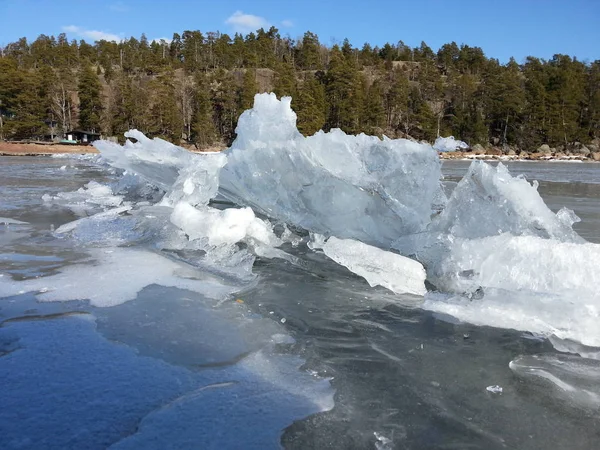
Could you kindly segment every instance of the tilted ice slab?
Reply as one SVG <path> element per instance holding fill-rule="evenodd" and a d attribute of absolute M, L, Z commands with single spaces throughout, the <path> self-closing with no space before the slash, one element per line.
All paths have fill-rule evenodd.
<path fill-rule="evenodd" d="M 179 175 L 179 170 L 184 167 L 189 166 L 194 155 L 182 148 L 158 138 L 150 139 L 137 130 L 131 130 L 125 133 L 126 138 L 136 139 L 135 143 L 128 139 L 124 146 L 108 141 L 95 141 L 94 146 L 100 151 L 102 156 L 111 166 L 136 173 L 141 177 L 166 191 L 172 186 Z"/>
<path fill-rule="evenodd" d="M 349 136 L 337 129 L 328 133 L 320 132 L 305 139 L 296 129 L 296 115 L 290 107 L 291 98 L 287 97 L 277 100 L 274 94 L 260 94 L 255 97 L 254 108 L 241 114 L 236 131 L 238 137 L 226 152 L 228 160 L 220 175 L 220 193 L 237 203 L 247 205 L 269 216 L 317 233 L 359 240 L 366 243 L 386 247 L 400 235 L 422 231 L 430 221 L 431 211 L 445 201 L 440 186 L 441 166 L 436 153 L 430 145 L 403 140 L 380 139 L 370 135 Z"/>
<path fill-rule="evenodd" d="M 135 144 L 128 139 L 124 146 L 108 141 L 96 141 L 94 145 L 111 166 L 134 173 L 149 183 L 161 189 L 166 192 L 165 201 L 173 204 L 179 201 L 184 201 L 192 205 L 207 204 L 216 194 L 218 187 L 218 175 L 221 168 L 226 162 L 226 157 L 220 153 L 194 154 L 185 149 L 158 138 L 150 139 L 138 130 L 126 131 L 125 136 L 136 140 Z"/>
<path fill-rule="evenodd" d="M 418 295 L 426 294 L 425 281 L 425 271 L 422 265 L 418 262 L 400 255 L 371 246 L 358 241 L 347 239 L 338 239 L 332 235 L 323 246 L 323 252 L 329 257 L 358 275 L 366 279 L 370 286 L 382 286 L 398 294 L 408 293 Z"/>
<path fill-rule="evenodd" d="M 448 256 L 440 261 L 440 272 L 450 277 L 449 283 L 455 282 L 447 288 L 461 291 L 472 285 L 519 291 L 524 289 L 536 292 L 552 294 L 570 294 L 575 298 L 570 301 L 575 305 L 581 297 L 591 298 L 595 297 L 600 308 L 600 296 L 598 292 L 600 277 L 597 266 L 593 262 L 600 261 L 600 244 L 563 242 L 531 236 L 514 236 L 506 233 L 501 235 L 477 239 L 456 239 L 450 244 Z"/>
<path fill-rule="evenodd" d="M 474 161 L 451 195 L 445 208 L 431 227 L 433 231 L 449 234 L 455 237 L 471 239 L 495 235 L 508 232 L 514 235 L 529 235 L 569 242 L 585 242 L 570 226 L 579 219 L 563 210 L 558 214 L 553 213 L 544 202 L 537 190 L 537 182 L 530 184 L 523 176 L 512 177 L 505 165 L 500 163 L 495 167 L 481 161 Z"/>
<path fill-rule="evenodd" d="M 572 224 L 579 219 L 571 211 L 564 209 L 555 214 L 547 206 L 538 193 L 536 183 L 531 184 L 521 177 L 512 177 L 504 165 L 492 166 L 482 162 L 473 162 L 468 171 L 452 193 L 444 209 L 432 222 L 426 232 L 400 237 L 391 245 L 405 255 L 413 255 L 426 266 L 429 280 L 441 289 L 453 292 L 464 292 L 468 284 L 485 287 L 488 280 L 484 279 L 465 281 L 480 272 L 481 265 L 488 257 L 492 257 L 512 242 L 516 249 L 495 261 L 500 265 L 494 269 L 510 268 L 525 256 L 519 254 L 519 241 L 511 241 L 521 235 L 539 239 L 534 241 L 553 249 L 560 243 L 586 243 L 572 228 Z M 557 271 L 551 260 L 544 268 L 540 268 L 541 273 L 552 274 Z M 505 235 L 503 244 L 495 244 L 492 239 L 485 242 L 484 238 L 496 237 Z M 539 247 L 535 246 L 526 257 L 534 258 Z M 518 288 L 527 288 L 522 284 Z"/>

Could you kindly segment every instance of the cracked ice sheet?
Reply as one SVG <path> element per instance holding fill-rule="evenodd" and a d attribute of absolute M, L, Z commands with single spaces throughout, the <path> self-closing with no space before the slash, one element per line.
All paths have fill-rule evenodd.
<path fill-rule="evenodd" d="M 95 331 L 95 320 L 89 313 L 50 320 L 20 321 L 6 324 L 0 328 L 0 343 L 10 344 L 11 352 L 0 357 L 0 378 L 3 387 L 0 391 L 0 448 L 7 448 L 159 448 L 234 448 L 242 443 L 245 448 L 279 448 L 280 431 L 293 421 L 310 414 L 329 409 L 333 406 L 332 392 L 329 382 L 297 370 L 302 362 L 299 358 L 261 351 L 232 366 L 216 369 L 193 371 L 151 358 L 138 356 L 130 347 L 109 342 Z"/>
<path fill-rule="evenodd" d="M 0 298 L 27 292 L 40 292 L 37 296 L 40 301 L 62 301 L 88 299 L 93 306 L 114 306 L 135 298 L 144 287 L 153 284 L 169 287 L 176 287 L 201 293 L 210 298 L 221 299 L 236 291 L 240 287 L 223 284 L 222 280 L 192 270 L 182 264 L 149 251 L 115 247 L 98 249 L 92 248 L 88 250 L 92 258 L 88 262 L 64 267 L 58 275 L 13 282 L 8 276 L 0 274 Z M 197 278 L 200 274 L 202 279 Z"/>

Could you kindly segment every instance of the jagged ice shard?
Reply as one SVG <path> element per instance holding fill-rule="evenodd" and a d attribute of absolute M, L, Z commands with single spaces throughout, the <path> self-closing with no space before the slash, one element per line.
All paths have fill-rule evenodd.
<path fill-rule="evenodd" d="M 393 140 L 364 135 L 350 136 L 337 129 L 327 133 L 321 131 L 307 138 L 303 137 L 296 128 L 296 115 L 290 107 L 291 98 L 285 97 L 279 102 L 274 94 L 256 95 L 254 108 L 241 114 L 237 129 L 237 138 L 226 152 L 227 162 L 220 175 L 220 192 L 234 202 L 247 205 L 271 217 L 323 235 L 360 240 L 365 243 L 387 248 L 398 236 L 423 231 L 429 222 L 432 212 L 444 202 L 444 196 L 440 186 L 441 166 L 438 156 L 431 146 L 406 140 Z"/>

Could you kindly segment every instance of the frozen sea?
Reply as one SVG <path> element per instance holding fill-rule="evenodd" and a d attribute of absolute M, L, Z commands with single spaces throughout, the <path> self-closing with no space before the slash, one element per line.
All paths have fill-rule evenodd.
<path fill-rule="evenodd" d="M 97 140 L 100 157 L 0 158 L 0 448 L 297 449 L 597 448 L 600 411 L 600 243 L 599 164 L 442 163 L 430 144 L 360 135 L 350 136 L 337 129 L 304 137 L 298 132 L 290 98 L 258 93 L 253 108 L 241 114 L 232 147 L 220 153 L 195 154 L 160 139 L 150 139 L 137 130 L 128 130 L 125 145 Z"/>
<path fill-rule="evenodd" d="M 98 265 L 89 255 L 104 249 L 88 238 L 95 230 L 68 239 L 55 232 L 59 227 L 98 211 L 89 194 L 80 210 L 72 206 L 79 201 L 47 201 L 60 193 L 73 192 L 92 181 L 107 183 L 117 180 L 116 172 L 90 158 L 0 157 L 0 294 L 0 368 L 0 449 L 130 448 L 159 449 L 264 449 L 273 448 L 308 449 L 595 449 L 600 441 L 600 363 L 597 349 L 579 345 L 579 354 L 573 354 L 574 344 L 524 331 L 473 325 L 423 308 L 423 298 L 370 287 L 365 280 L 303 245 L 284 245 L 285 251 L 296 258 L 295 265 L 283 259 L 257 257 L 250 283 L 214 273 L 189 278 L 206 286 L 206 296 L 198 288 L 182 289 L 156 273 L 152 253 L 134 254 L 150 247 L 144 235 L 127 240 L 126 252 L 114 257 L 131 263 L 112 272 L 109 261 Z M 539 192 L 553 212 L 568 206 L 583 220 L 573 227 L 587 241 L 600 243 L 600 165 L 593 164 L 508 162 L 510 172 L 539 180 Z M 59 283 L 73 283 L 75 289 L 95 291 L 73 301 L 46 301 L 34 292 L 12 292 L 21 281 L 50 279 L 70 267 L 85 268 Z M 99 308 L 84 299 L 94 295 L 114 295 L 128 282 L 143 286 L 132 300 Z M 469 162 L 443 162 L 446 189 L 450 191 L 466 172 Z M 558 351 L 565 344 L 571 353 Z M 36 293 L 44 293 L 43 280 Z"/>

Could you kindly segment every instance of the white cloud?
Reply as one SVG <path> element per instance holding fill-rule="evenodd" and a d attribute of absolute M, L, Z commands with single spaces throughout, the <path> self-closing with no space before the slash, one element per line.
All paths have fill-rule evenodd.
<path fill-rule="evenodd" d="M 86 38 L 95 41 L 103 40 L 110 41 L 114 41 L 119 42 L 123 38 L 115 34 L 105 32 L 96 30 L 89 30 L 78 26 L 72 25 L 68 26 L 63 26 L 62 29 L 65 32 L 74 34 L 77 36 L 85 39 Z"/>
<path fill-rule="evenodd" d="M 168 44 L 170 44 L 172 42 L 172 38 L 160 37 L 159 38 L 155 38 L 150 40 L 150 42 L 155 42 L 159 43 L 163 40 Z"/>
<path fill-rule="evenodd" d="M 230 25 L 235 32 L 246 33 L 253 31 L 255 31 L 260 28 L 266 28 L 270 27 L 270 23 L 266 19 L 262 17 L 249 14 L 245 14 L 241 11 L 238 10 L 228 18 L 225 22 L 225 24 Z"/>
<path fill-rule="evenodd" d="M 293 27 L 294 25 L 292 21 L 290 20 L 283 20 L 281 23 L 282 27 L 289 28 Z"/>
<path fill-rule="evenodd" d="M 111 11 L 120 12 L 125 12 L 129 11 L 130 8 L 127 5 L 120 1 L 119 1 L 115 3 L 114 3 L 109 6 L 109 8 Z"/>

